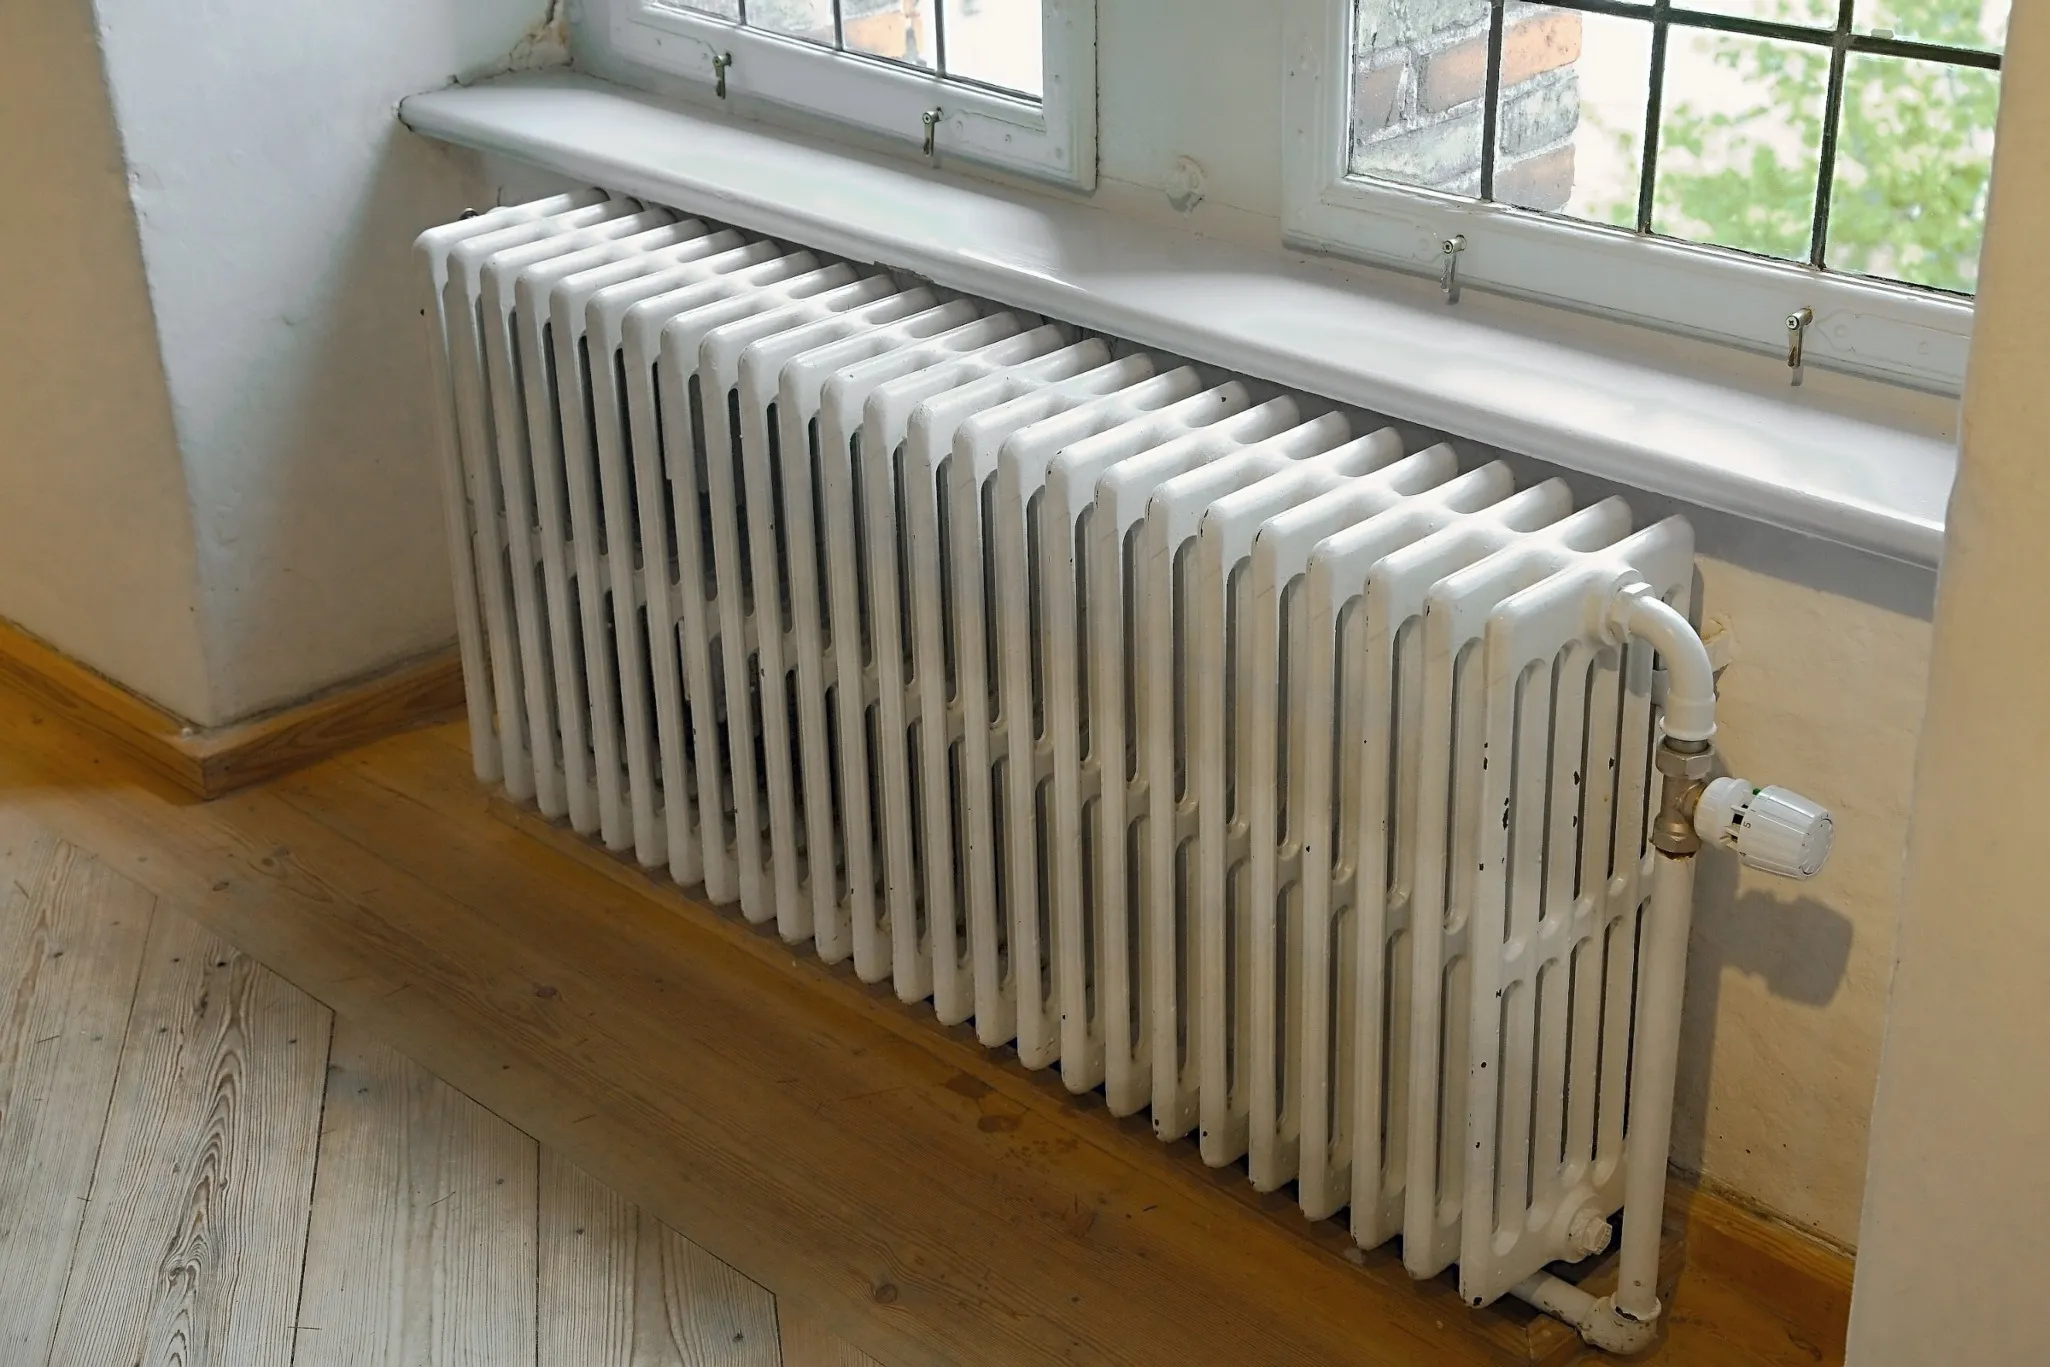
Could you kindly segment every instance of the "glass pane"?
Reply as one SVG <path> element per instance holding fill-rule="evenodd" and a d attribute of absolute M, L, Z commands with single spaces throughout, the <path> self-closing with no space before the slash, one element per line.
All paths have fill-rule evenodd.
<path fill-rule="evenodd" d="M 944 0 L 945 73 L 1039 97 L 1042 92 L 1041 0 Z"/>
<path fill-rule="evenodd" d="M 1355 17 L 1350 168 L 1355 173 L 1471 196 L 1479 192 L 1489 0 L 1360 0 Z"/>
<path fill-rule="evenodd" d="M 667 3 L 684 10 L 736 22 L 740 20 L 740 0 L 666 0 Z"/>
<path fill-rule="evenodd" d="M 844 45 L 846 49 L 930 69 L 936 67 L 937 53 L 930 0 L 841 0 Z"/>
<path fill-rule="evenodd" d="M 1828 234 L 1828 266 L 1967 293 L 1974 289 L 1989 184 L 1999 87 L 1997 73 L 1928 62 L 1852 53 L 1846 69 L 1845 98 Z"/>
<path fill-rule="evenodd" d="M 2011 0 L 1858 0 L 1856 30 L 1914 41 L 1999 51 L 2004 49 Z"/>
<path fill-rule="evenodd" d="M 1835 28 L 1839 13 L 1838 0 L 1687 0 L 1681 7 L 1698 11 L 1777 22 L 1807 25 L 1831 30 Z"/>
<path fill-rule="evenodd" d="M 1635 226 L 1648 87 L 1652 26 L 1645 21 L 1533 5 L 1505 26 L 1493 194 L 1501 202 L 1622 226 Z"/>
<path fill-rule="evenodd" d="M 1652 228 L 1660 233 L 1792 259 L 1805 259 L 1809 251 L 1829 57 L 1828 48 L 1723 34 L 1674 30 L 1669 35 Z"/>
<path fill-rule="evenodd" d="M 835 42 L 832 0 L 746 0 L 746 21 L 750 27 L 800 38 L 830 46 Z"/>

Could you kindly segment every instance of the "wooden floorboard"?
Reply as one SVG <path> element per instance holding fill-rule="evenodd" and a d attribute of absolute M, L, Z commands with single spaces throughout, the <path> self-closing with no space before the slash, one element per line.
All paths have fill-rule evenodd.
<path fill-rule="evenodd" d="M 152 923 L 51 1358 L 60 1367 L 235 1363 L 236 1367 L 287 1367 L 311 1184 L 331 1013 L 182 914 L 160 907 Z"/>
<path fill-rule="evenodd" d="M 777 1305 L 780 1342 L 784 1367 L 883 1367 L 876 1360 L 830 1331 L 822 1320 L 801 1299 L 787 1296 L 779 1299 Z"/>
<path fill-rule="evenodd" d="M 416 1364 L 530 1367 L 535 1362 L 537 1159 L 535 1141 L 376 1040 L 369 1030 L 344 1017 L 336 1025 L 298 1324 L 297 1367 L 412 1367 Z"/>
<path fill-rule="evenodd" d="M 852 1362 L 844 1338 L 892 1367 L 1019 1362 L 1270 1362 L 1448 1364 L 1529 1361 L 1533 1339 L 1514 1311 L 1470 1315 L 1443 1284 L 1411 1285 L 1385 1250 L 1348 1258 L 1342 1230 L 1305 1224 L 1284 1198 L 1253 1195 L 1239 1173 L 1204 1170 L 1184 1146 L 1158 1147 L 1143 1123 L 1119 1122 L 960 1032 L 662 887 L 526 816 L 509 820 L 475 784 L 450 728 L 416 733 L 207 806 L 181 806 L 139 771 L 0 690 L 0 788 L 7 800 L 129 872 L 583 1168 L 778 1295 L 787 1359 Z M 1751 1297 L 1705 1283 L 1676 1305 L 1719 1306 L 1712 1337 L 1676 1309 L 1674 1337 L 1648 1361 L 1750 1367 L 1782 1362 L 1769 1336 L 1797 1340 Z"/>
<path fill-rule="evenodd" d="M 769 1293 L 555 1153 L 544 1148 L 540 1165 L 540 1319 L 538 1337 L 540 1367 L 779 1367 L 776 1302 Z"/>
<path fill-rule="evenodd" d="M 0 806 L 0 1362 L 41 1365 L 47 1360 L 92 1179 L 154 902 L 152 895 L 14 812 Z"/>

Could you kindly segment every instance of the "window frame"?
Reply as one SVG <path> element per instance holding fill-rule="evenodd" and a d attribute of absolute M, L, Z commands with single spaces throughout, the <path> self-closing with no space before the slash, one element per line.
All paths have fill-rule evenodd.
<path fill-rule="evenodd" d="M 1350 172 L 1353 0 L 1285 0 L 1283 234 L 1289 245 L 1439 277 L 1448 238 L 1464 237 L 1456 266 L 1460 283 L 1786 357 L 1788 317 L 1804 307 L 1814 311 L 1804 338 L 1804 362 L 1952 394 L 1961 392 L 1974 306 L 1969 298 L 1749 254 L 1354 176 Z"/>
<path fill-rule="evenodd" d="M 1043 89 L 1041 100 L 863 54 L 839 51 L 655 0 L 596 0 L 604 10 L 601 30 L 615 55 L 704 87 L 717 97 L 766 102 L 881 137 L 923 159 L 926 140 L 925 114 L 936 108 L 942 112 L 933 137 L 934 160 L 963 159 L 1087 192 L 1096 183 L 1096 0 L 1041 0 Z M 730 54 L 724 73 L 724 95 L 714 58 Z"/>

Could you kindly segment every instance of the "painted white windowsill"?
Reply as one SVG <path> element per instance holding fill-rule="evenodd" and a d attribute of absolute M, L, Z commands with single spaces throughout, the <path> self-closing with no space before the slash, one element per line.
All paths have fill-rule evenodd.
<path fill-rule="evenodd" d="M 911 270 L 951 287 L 1616 482 L 1912 563 L 1935 565 L 1956 461 L 1949 403 L 1861 403 L 1862 389 L 1812 371 L 1808 387 L 1792 391 L 1772 361 L 1744 359 L 1757 374 L 1709 379 L 1677 369 L 1669 352 L 1570 314 L 1572 344 L 1529 324 L 1531 309 L 1470 294 L 1457 308 L 1444 307 L 1426 282 L 1350 271 L 1290 252 L 1238 245 L 1109 213 L 1082 202 L 950 176 L 680 107 L 580 74 L 559 71 L 416 95 L 401 105 L 404 123 L 428 137 L 517 158 L 572 178 L 846 256 Z"/>

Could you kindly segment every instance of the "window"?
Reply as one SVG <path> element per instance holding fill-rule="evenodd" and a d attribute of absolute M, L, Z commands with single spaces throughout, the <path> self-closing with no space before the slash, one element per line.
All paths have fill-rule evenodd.
<path fill-rule="evenodd" d="M 2007 0 L 1562 0 L 1291 0 L 1289 231 L 1298 242 L 1441 271 L 1450 257 L 1462 280 L 1784 353 L 1790 316 L 1809 309 L 1805 359 L 1947 389 L 1960 382 L 1988 187 Z"/>
<path fill-rule="evenodd" d="M 599 0 L 609 11 L 609 37 L 619 55 L 707 84 L 721 98 L 784 106 L 880 135 L 938 160 L 962 158 L 1089 189 L 1095 180 L 1094 0 Z"/>

